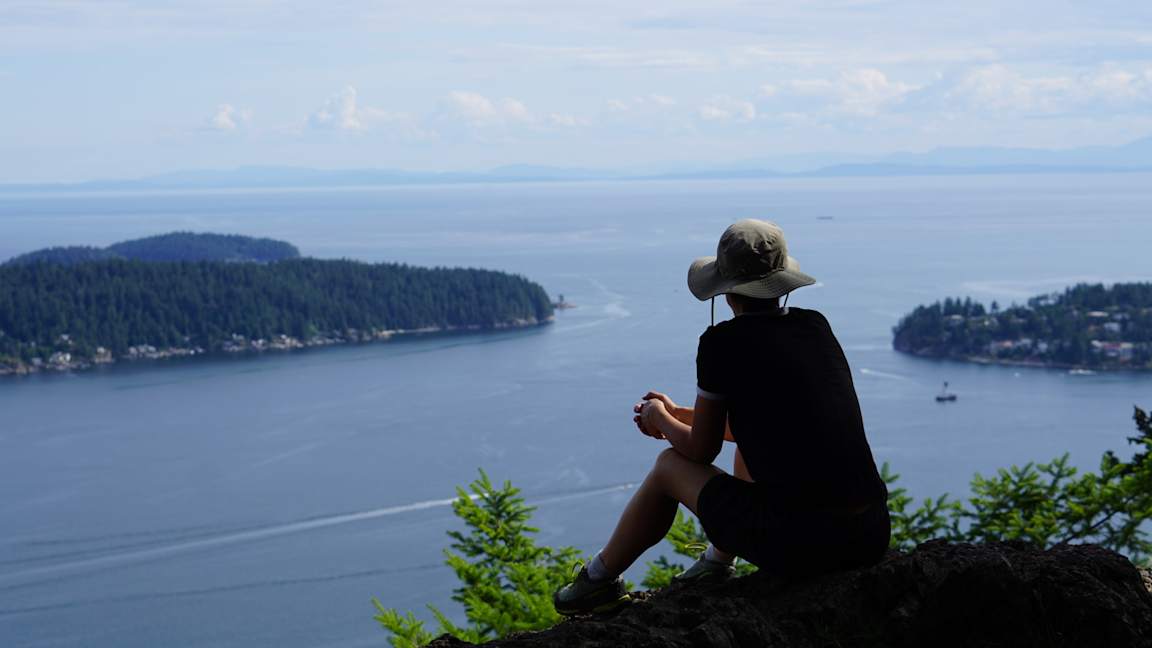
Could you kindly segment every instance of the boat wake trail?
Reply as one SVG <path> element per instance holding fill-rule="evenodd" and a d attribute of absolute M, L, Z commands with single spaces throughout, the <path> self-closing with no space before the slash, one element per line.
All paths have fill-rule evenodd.
<path fill-rule="evenodd" d="M 604 284 L 596 279 L 588 278 L 588 281 L 604 295 L 610 302 L 603 307 L 603 312 L 613 318 L 622 318 L 631 317 L 633 313 L 624 307 L 625 299 L 623 295 L 610 289 Z"/>
<path fill-rule="evenodd" d="M 159 559 L 177 554 L 225 546 L 248 543 L 276 537 L 307 532 L 331 527 L 431 509 L 449 507 L 457 498 L 449 498 L 428 500 L 401 505 L 305 519 L 286 523 L 226 532 L 140 548 L 131 548 L 97 556 L 48 564 L 0 574 L 0 591 L 15 589 L 41 584 L 48 580 L 59 580 L 87 572 Z M 542 504 L 630 489 L 635 485 L 631 483 L 622 483 L 554 494 L 542 494 L 532 503 Z"/>
<path fill-rule="evenodd" d="M 188 589 L 130 594 L 14 608 L 0 608 L 0 617 L 42 612 L 47 612 L 78 608 L 93 605 L 113 603 L 130 603 L 206 595 L 220 593 L 310 584 L 413 572 L 423 572 L 446 567 L 441 563 L 356 571 L 316 576 L 257 581 L 205 588 L 192 588 Z"/>
<path fill-rule="evenodd" d="M 588 277 L 583 278 L 589 283 L 605 298 L 605 303 L 599 306 L 600 312 L 605 316 L 590 321 L 567 325 L 560 331 L 569 332 L 599 326 L 611 322 L 632 317 L 633 313 L 625 307 L 626 300 L 623 295 L 610 289 L 601 281 Z"/>
<path fill-rule="evenodd" d="M 907 381 L 912 379 L 902 375 L 880 371 L 867 368 L 861 368 L 860 373 L 864 375 L 869 376 L 887 379 L 902 380 Z"/>

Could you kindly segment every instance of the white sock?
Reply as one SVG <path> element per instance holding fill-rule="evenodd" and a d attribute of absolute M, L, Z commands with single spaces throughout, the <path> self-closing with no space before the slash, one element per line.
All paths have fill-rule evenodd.
<path fill-rule="evenodd" d="M 590 580 L 595 582 L 613 578 L 619 575 L 613 573 L 607 568 L 598 552 L 585 566 Z"/>
<path fill-rule="evenodd" d="M 722 556 L 713 544 L 709 544 L 706 549 L 704 556 L 705 559 L 713 562 L 724 563 L 733 563 L 733 558 L 729 556 Z"/>

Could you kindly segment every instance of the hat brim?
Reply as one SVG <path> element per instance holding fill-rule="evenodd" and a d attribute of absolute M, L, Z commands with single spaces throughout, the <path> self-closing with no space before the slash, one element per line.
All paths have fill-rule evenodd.
<path fill-rule="evenodd" d="M 816 283 L 816 279 L 800 271 L 798 262 L 792 257 L 788 255 L 784 268 L 775 271 L 762 278 L 750 280 L 741 278 L 733 279 L 725 279 L 719 273 L 715 256 L 697 258 L 691 265 L 688 272 L 688 287 L 692 294 L 702 302 L 721 294 L 733 293 L 755 298 L 768 299 L 780 297 L 798 288 Z"/>

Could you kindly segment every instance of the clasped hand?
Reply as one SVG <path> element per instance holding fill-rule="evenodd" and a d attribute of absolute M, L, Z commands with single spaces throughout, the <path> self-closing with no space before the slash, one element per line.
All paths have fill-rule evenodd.
<path fill-rule="evenodd" d="M 672 413 L 677 406 L 668 395 L 650 390 L 633 408 L 635 415 L 633 419 L 640 431 L 646 435 L 658 439 L 665 439 L 664 435 L 660 429 L 660 423 L 663 419 L 672 417 Z"/>

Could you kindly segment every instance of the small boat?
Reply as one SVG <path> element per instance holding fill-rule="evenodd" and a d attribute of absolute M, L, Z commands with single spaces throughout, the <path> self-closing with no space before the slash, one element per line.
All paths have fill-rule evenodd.
<path fill-rule="evenodd" d="M 957 400 L 957 394 L 948 391 L 948 382 L 945 381 L 941 392 L 935 396 L 935 400 L 938 402 L 953 402 Z"/>
<path fill-rule="evenodd" d="M 1097 373 L 1092 370 L 1079 368 L 1075 368 L 1068 371 L 1069 375 L 1094 375 Z"/>

